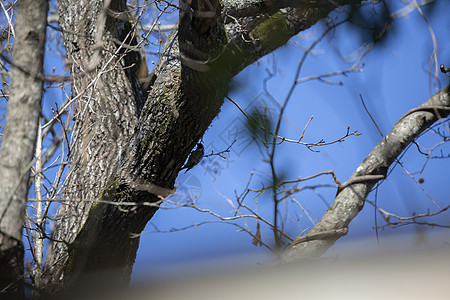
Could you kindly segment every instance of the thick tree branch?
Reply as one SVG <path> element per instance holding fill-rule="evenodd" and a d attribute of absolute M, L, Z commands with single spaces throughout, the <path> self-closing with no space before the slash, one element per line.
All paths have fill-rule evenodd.
<path fill-rule="evenodd" d="M 236 0 L 223 0 L 224 12 L 229 15 L 236 18 L 254 16 L 260 14 L 274 14 L 277 10 L 287 8 L 302 8 L 307 6 L 312 7 L 318 7 L 331 4 L 336 5 L 343 5 L 337 0 L 336 1 L 330 0 L 248 0 L 244 1 Z"/>
<path fill-rule="evenodd" d="M 255 13 L 252 18 L 231 18 L 227 13 L 237 8 L 242 11 L 258 9 L 258 3 L 265 2 L 264 0 L 254 1 L 234 1 L 230 0 L 224 2 L 223 17 L 226 22 L 226 27 L 228 42 L 226 50 L 222 56 L 223 64 L 227 67 L 227 71 L 233 76 L 240 72 L 247 66 L 253 63 L 265 55 L 286 44 L 288 40 L 300 32 L 306 30 L 319 21 L 329 15 L 332 11 L 341 6 L 360 3 L 362 0 L 338 0 L 304 1 L 285 1 L 288 2 L 297 2 L 301 4 L 290 6 L 285 9 L 277 10 L 270 14 Z M 268 1 L 274 5 L 274 1 Z"/>
<path fill-rule="evenodd" d="M 366 198 L 375 184 L 386 175 L 389 167 L 411 142 L 434 123 L 448 116 L 450 112 L 450 86 L 447 86 L 421 105 L 405 114 L 394 126 L 390 132 L 369 154 L 355 171 L 347 183 L 343 183 L 343 188 L 339 189 L 335 199 L 320 221 L 304 236 L 297 237 L 293 242 L 289 244 L 283 256 L 284 261 L 302 260 L 320 256 L 326 252 L 334 243 L 337 239 L 346 234 L 349 224 L 357 215 L 363 207 Z"/>

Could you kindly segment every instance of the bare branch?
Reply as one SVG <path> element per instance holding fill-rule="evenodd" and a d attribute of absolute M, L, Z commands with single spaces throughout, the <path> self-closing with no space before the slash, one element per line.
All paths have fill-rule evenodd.
<path fill-rule="evenodd" d="M 327 251 L 342 234 L 331 234 L 324 237 L 316 237 L 320 232 L 332 232 L 336 230 L 344 232 L 348 227 L 348 225 L 363 207 L 365 199 L 377 181 L 385 176 L 389 167 L 414 139 L 435 122 L 448 115 L 450 106 L 450 86 L 447 86 L 417 108 L 407 113 L 395 124 L 393 128 L 372 151 L 349 179 L 349 182 L 368 175 L 372 176 L 363 182 L 358 181 L 339 190 L 333 203 L 318 223 L 306 234 L 312 238 L 299 237 L 287 247 L 283 259 L 287 261 L 305 259 L 320 256 Z"/>

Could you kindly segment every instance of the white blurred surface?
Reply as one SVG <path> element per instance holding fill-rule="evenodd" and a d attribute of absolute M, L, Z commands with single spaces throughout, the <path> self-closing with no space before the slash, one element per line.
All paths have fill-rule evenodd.
<path fill-rule="evenodd" d="M 446 230 L 434 238 L 441 240 L 432 247 L 412 246 L 403 240 L 412 240 L 410 235 L 396 235 L 383 239 L 384 254 L 379 254 L 373 238 L 339 244 L 326 258 L 312 262 L 251 270 L 235 267 L 236 273 L 230 266 L 248 265 L 249 255 L 232 257 L 221 260 L 203 262 L 199 261 L 180 266 L 180 276 L 171 279 L 165 278 L 140 281 L 127 291 L 110 291 L 88 297 L 83 296 L 83 299 L 149 299 L 168 300 L 181 299 L 186 300 L 259 299 L 371 299 L 450 299 L 450 249 Z"/>

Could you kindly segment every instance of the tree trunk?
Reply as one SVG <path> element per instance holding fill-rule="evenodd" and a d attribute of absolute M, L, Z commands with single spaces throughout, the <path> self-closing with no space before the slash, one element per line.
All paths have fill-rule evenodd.
<path fill-rule="evenodd" d="M 37 128 L 41 110 L 41 102 L 43 86 L 43 65 L 45 44 L 46 20 L 48 5 L 48 0 L 23 0 L 18 3 L 15 26 L 15 32 L 10 77 L 11 83 L 9 94 L 7 117 L 0 155 L 0 293 L 8 298 L 20 299 L 24 297 L 23 281 L 24 277 L 23 258 L 22 228 L 24 221 L 29 184 L 29 180 L 37 134 Z"/>
<path fill-rule="evenodd" d="M 190 1 L 190 6 L 181 0 L 179 27 L 170 34 L 161 54 L 161 60 L 154 73 L 155 79 L 147 96 L 136 79 L 140 60 L 139 53 L 130 49 L 136 44 L 123 0 L 101 1 L 87 1 L 59 0 L 60 22 L 67 54 L 72 63 L 73 97 L 77 97 L 75 108 L 74 142 L 71 152 L 71 163 L 66 183 L 66 200 L 59 210 L 51 248 L 46 260 L 46 278 L 49 291 L 58 290 L 63 284 L 76 286 L 92 283 L 98 288 L 100 283 L 86 275 L 95 272 L 108 271 L 108 284 L 128 284 L 139 241 L 138 235 L 156 211 L 161 200 L 173 192 L 175 180 L 186 158 L 219 112 L 231 78 L 247 66 L 266 54 L 285 44 L 289 38 L 323 18 L 337 6 L 326 1 L 315 6 L 303 5 L 277 12 L 278 5 L 265 7 L 266 14 L 245 16 L 254 2 L 243 8 L 235 1 L 224 1 L 223 6 L 217 1 Z M 240 20 L 231 22 L 226 12 L 234 9 Z M 241 28 L 245 25 L 248 30 L 244 35 Z M 344 4 L 356 1 L 335 1 Z"/>
<path fill-rule="evenodd" d="M 45 275 L 48 287 L 61 283 L 64 278 L 64 268 L 69 262 L 67 245 L 73 243 L 88 215 L 90 208 L 113 175 L 135 129 L 139 112 L 144 100 L 135 75 L 139 57 L 137 52 L 124 53 L 113 40 L 132 40 L 129 25 L 123 18 L 112 18 L 107 15 L 109 9 L 124 13 L 126 6 L 126 1 L 113 1 L 108 8 L 102 1 L 64 1 L 58 1 L 60 26 L 63 31 L 64 43 L 71 66 L 72 81 L 72 97 L 78 98 L 74 103 L 74 127 L 70 166 L 65 185 L 65 198 L 71 200 L 62 203 L 58 211 L 57 220 L 52 239 L 61 242 L 53 242 L 47 255 Z M 103 31 L 103 35 L 96 35 L 98 31 Z"/>

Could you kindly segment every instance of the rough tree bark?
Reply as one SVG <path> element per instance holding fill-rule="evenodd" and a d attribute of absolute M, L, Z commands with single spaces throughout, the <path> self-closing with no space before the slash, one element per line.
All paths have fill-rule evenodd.
<path fill-rule="evenodd" d="M 63 274 L 63 267 L 72 262 L 68 260 L 68 244 L 72 244 L 72 249 L 76 248 L 73 244 L 77 234 L 87 218 L 91 206 L 111 178 L 122 153 L 127 146 L 136 126 L 138 115 L 144 100 L 133 72 L 136 72 L 134 65 L 138 63 L 138 57 L 134 51 L 124 56 L 123 50 L 119 50 L 114 40 L 132 40 L 126 35 L 133 34 L 125 31 L 126 19 L 107 17 L 108 9 L 124 13 L 126 6 L 125 1 L 114 1 L 109 7 L 103 6 L 103 1 L 58 1 L 58 6 L 60 18 L 59 22 L 63 33 L 64 43 L 71 66 L 71 72 L 73 76 L 72 89 L 73 97 L 79 97 L 74 103 L 74 140 L 71 150 L 71 163 L 66 181 L 65 196 L 71 201 L 63 202 L 58 212 L 59 218 L 56 224 L 52 238 L 60 242 L 54 242 L 47 255 L 45 267 L 45 278 L 48 286 L 53 286 Z M 127 26 L 129 32 L 131 27 Z"/>
<path fill-rule="evenodd" d="M 275 1 L 224 1 L 220 6 L 218 1 L 191 1 L 190 7 L 181 1 L 179 29 L 173 31 L 166 42 L 159 64 L 155 72 L 156 78 L 147 97 L 140 90 L 136 77 L 139 58 L 136 51 L 125 51 L 135 44 L 133 32 L 126 13 L 126 4 L 124 0 L 100 1 L 86 1 L 60 0 L 59 5 L 60 22 L 68 57 L 72 62 L 73 97 L 77 97 L 75 112 L 74 142 L 70 169 L 66 184 L 66 198 L 70 201 L 62 205 L 58 213 L 59 217 L 53 235 L 53 242 L 46 260 L 46 277 L 48 290 L 52 291 L 64 284 L 80 284 L 89 272 L 109 270 L 108 282 L 128 283 L 139 240 L 130 236 L 141 232 L 156 210 L 158 206 L 138 205 L 125 209 L 104 202 L 158 203 L 161 197 L 171 193 L 179 170 L 191 150 L 219 112 L 231 78 L 247 66 L 266 54 L 285 44 L 292 36 L 316 23 L 339 5 L 358 2 L 353 0 L 330 1 L 285 1 L 287 6 L 280 7 L 280 3 Z"/>
<path fill-rule="evenodd" d="M 23 0 L 18 3 L 15 26 L 15 33 L 10 73 L 11 83 L 9 93 L 7 116 L 0 154 L 0 293 L 6 297 L 20 299 L 24 297 L 23 281 L 24 277 L 23 257 L 24 253 L 22 241 L 22 227 L 24 223 L 25 211 L 29 186 L 30 171 L 32 164 L 37 132 L 37 128 L 41 110 L 41 102 L 43 87 L 43 66 L 46 30 L 46 19 L 48 7 L 48 0 Z"/>

